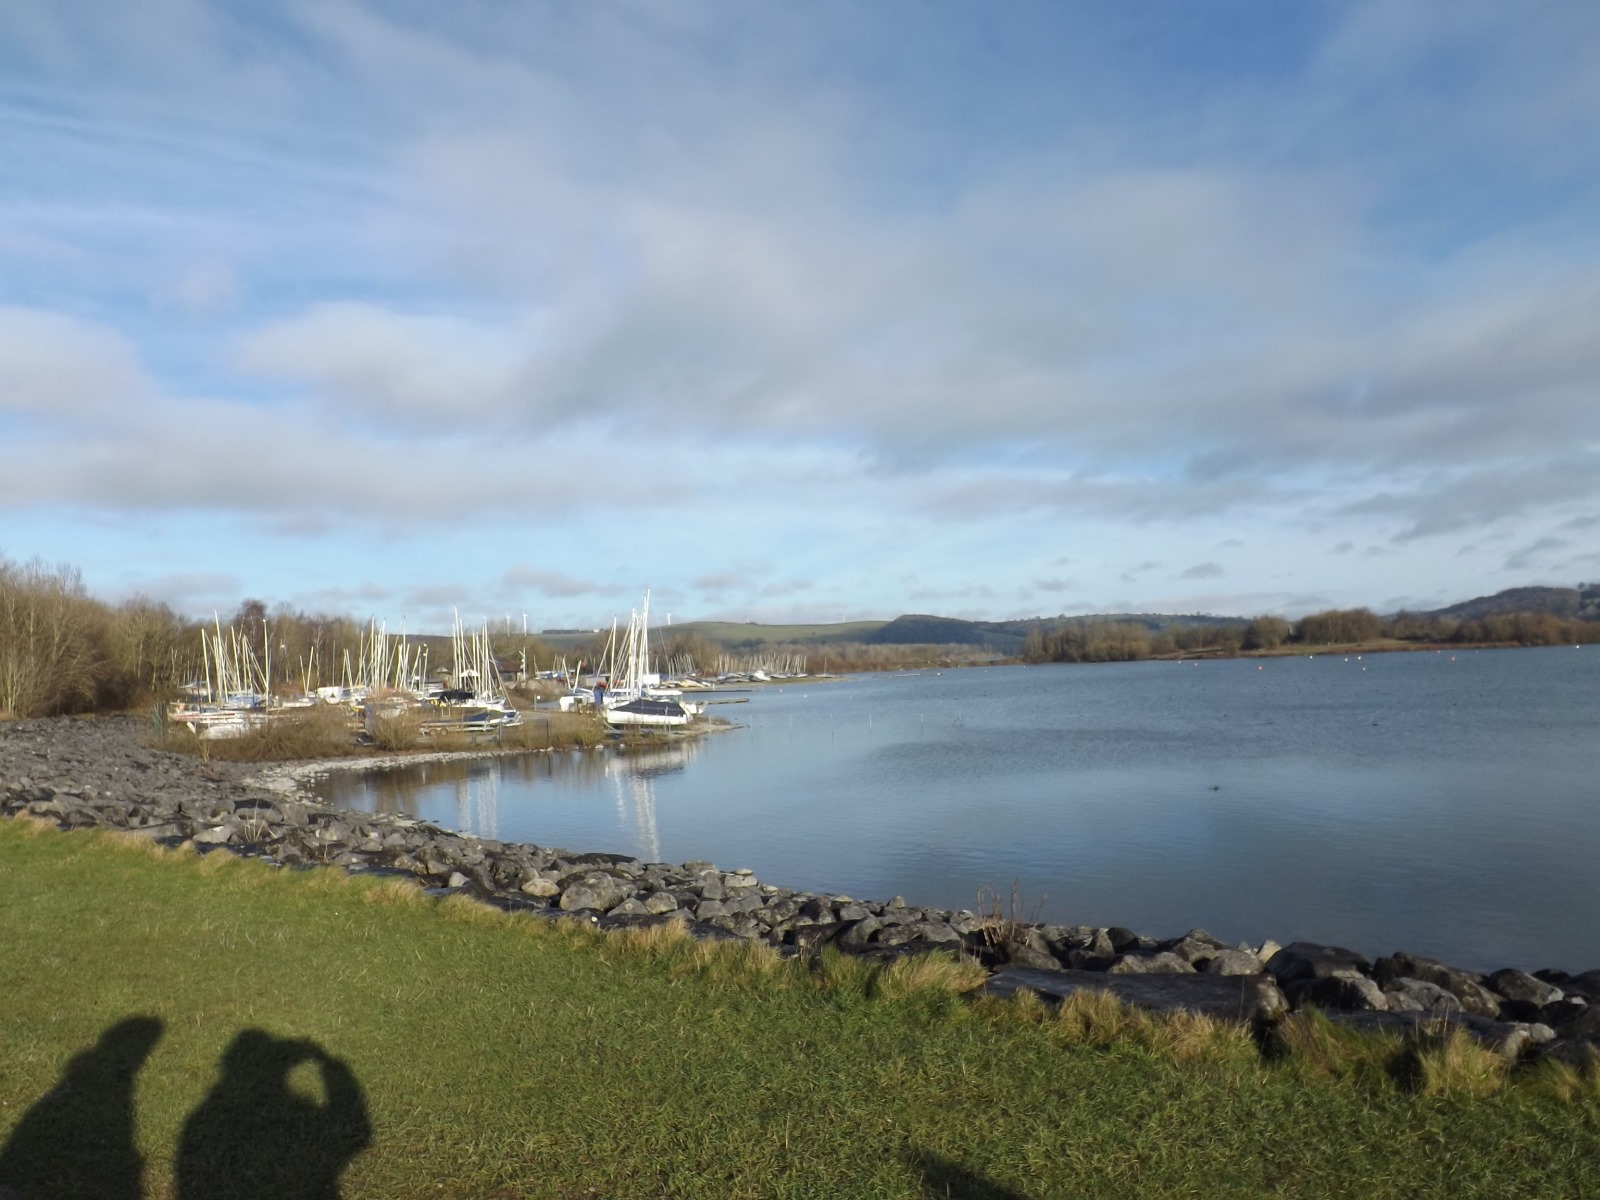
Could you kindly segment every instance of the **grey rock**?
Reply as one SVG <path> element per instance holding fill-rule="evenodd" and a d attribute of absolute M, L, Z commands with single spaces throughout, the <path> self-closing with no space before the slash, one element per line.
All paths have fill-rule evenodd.
<path fill-rule="evenodd" d="M 885 924 L 873 938 L 875 944 L 883 946 L 893 946 L 906 945 L 919 940 L 918 925 L 907 923 Z"/>
<path fill-rule="evenodd" d="M 1442 1016 L 1462 1011 L 1461 1002 L 1454 994 L 1436 984 L 1403 977 L 1392 981 L 1384 991 L 1389 1011 L 1422 1013 L 1434 1016 Z"/>
<path fill-rule="evenodd" d="M 1146 974 L 1186 974 L 1195 973 L 1195 967 L 1173 952 L 1165 951 L 1148 954 L 1128 953 L 1119 955 L 1106 970 L 1106 974 L 1117 975 Z"/>
<path fill-rule="evenodd" d="M 1582 1008 L 1566 1020 L 1554 1026 L 1559 1036 L 1569 1039 L 1581 1038 L 1600 1041 L 1600 1006 L 1590 1005 Z"/>
<path fill-rule="evenodd" d="M 605 914 L 609 917 L 637 917 L 655 915 L 642 901 L 634 897 L 628 897 Z"/>
<path fill-rule="evenodd" d="M 945 921 L 924 921 L 909 927 L 915 932 L 919 941 L 930 945 L 959 947 L 965 944 L 962 936 Z"/>
<path fill-rule="evenodd" d="M 1251 951 L 1234 949 L 1224 949 L 1219 951 L 1204 963 L 1203 969 L 1208 973 L 1227 975 L 1253 975 L 1262 973 L 1265 969 L 1260 959 Z"/>
<path fill-rule="evenodd" d="M 874 935 L 885 926 L 874 917 L 869 916 L 858 921 L 847 924 L 838 936 L 837 941 L 841 948 L 849 950 L 860 950 L 869 945 Z"/>
<path fill-rule="evenodd" d="M 828 925 L 819 924 L 804 926 L 796 926 L 787 931 L 784 937 L 786 943 L 794 946 L 802 952 L 813 953 L 833 940 L 843 928 L 839 923 Z"/>
<path fill-rule="evenodd" d="M 589 910 L 608 911 L 613 908 L 630 894 L 632 887 L 606 872 L 591 871 L 578 878 L 565 881 L 558 905 L 563 911 Z"/>
<path fill-rule="evenodd" d="M 744 890 L 733 894 L 723 902 L 725 913 L 732 915 L 753 915 L 764 908 L 762 897 L 748 890 Z"/>
<path fill-rule="evenodd" d="M 1285 994 L 1294 1008 L 1312 1007 L 1341 1010 L 1388 1011 L 1388 1000 L 1376 982 L 1353 970 L 1344 973 L 1302 978 L 1282 985 Z"/>
<path fill-rule="evenodd" d="M 1354 972 L 1365 975 L 1371 966 L 1369 960 L 1355 952 L 1341 947 L 1305 942 L 1294 942 L 1273 954 L 1266 962 L 1266 968 L 1282 986 L 1302 981 L 1315 980 Z"/>
<path fill-rule="evenodd" d="M 1508 968 L 1493 973 L 1484 981 L 1501 1000 L 1501 1015 L 1522 1021 L 1535 1020 L 1541 1009 L 1564 998 L 1563 990 L 1553 984 L 1522 971 Z"/>
<path fill-rule="evenodd" d="M 1600 1071 L 1600 1046 L 1586 1040 L 1572 1040 L 1559 1037 L 1540 1048 L 1539 1059 L 1563 1063 L 1582 1071 Z"/>
<path fill-rule="evenodd" d="M 1118 953 L 1125 953 L 1145 948 L 1141 945 L 1145 940 L 1132 931 L 1123 927 L 1109 927 L 1106 931 L 1107 938 L 1111 943 L 1114 950 Z"/>
<path fill-rule="evenodd" d="M 652 915 L 660 915 L 679 910 L 679 902 L 672 893 L 665 891 L 656 891 L 647 895 L 642 902 L 645 911 Z"/>
<path fill-rule="evenodd" d="M 1169 943 L 1163 943 L 1161 952 L 1174 954 L 1190 965 L 1198 968 L 1205 962 L 1213 958 L 1226 947 L 1220 946 L 1208 935 L 1206 940 L 1196 938 L 1191 935 L 1186 935 Z"/>
<path fill-rule="evenodd" d="M 801 912 L 801 905 L 792 899 L 779 898 L 769 901 L 764 908 L 764 917 L 760 918 L 768 924 L 773 925 L 793 920 Z"/>
<path fill-rule="evenodd" d="M 1430 958 L 1400 952 L 1380 959 L 1371 966 L 1371 976 L 1385 988 L 1395 979 L 1406 977 L 1436 984 L 1455 995 L 1467 1012 L 1490 1018 L 1498 1018 L 1501 1006 L 1500 998 L 1483 985 L 1481 977 L 1472 973 L 1449 967 Z"/>
<path fill-rule="evenodd" d="M 1600 968 L 1572 975 L 1564 986 L 1564 990 L 1570 994 L 1581 996 L 1592 1004 L 1600 1002 Z"/>
<path fill-rule="evenodd" d="M 1041 970 L 1060 970 L 1063 964 L 1047 949 L 1041 949 L 1026 939 L 1003 942 L 999 948 L 1006 962 L 1018 966 Z"/>
<path fill-rule="evenodd" d="M 1270 976 L 1223 976 L 1198 973 L 1114 975 L 1069 970 L 1048 972 L 1007 966 L 993 975 L 981 989 L 986 994 L 1004 996 L 1021 989 L 1032 990 L 1046 1000 L 1058 1001 L 1081 990 L 1106 991 L 1131 1005 L 1157 1012 L 1185 1011 L 1244 1023 L 1273 1018 L 1287 1009 L 1286 1000 Z"/>

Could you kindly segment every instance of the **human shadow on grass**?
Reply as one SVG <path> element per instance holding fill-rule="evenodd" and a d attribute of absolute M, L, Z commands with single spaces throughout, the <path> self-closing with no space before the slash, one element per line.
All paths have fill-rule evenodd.
<path fill-rule="evenodd" d="M 906 1161 L 919 1176 L 925 1195 L 933 1200 L 1027 1200 L 1024 1194 L 1005 1187 L 939 1156 L 923 1151 L 912 1150 L 905 1155 Z"/>
<path fill-rule="evenodd" d="M 372 1132 L 363 1091 L 347 1065 L 307 1040 L 283 1039 L 252 1028 L 237 1034 L 222 1057 L 220 1078 L 185 1123 L 176 1154 L 177 1197 L 186 1200 L 339 1200 L 339 1177 L 354 1156 L 371 1143 Z M 124 1019 L 106 1030 L 92 1047 L 71 1058 L 58 1083 L 23 1115 L 0 1154 L 0 1200 L 141 1200 L 143 1164 L 135 1142 L 134 1088 L 137 1077 L 164 1030 L 159 1018 L 141 1016 Z M 310 1078 L 291 1078 L 303 1064 L 311 1064 Z"/>
<path fill-rule="evenodd" d="M 223 1055 L 221 1077 L 184 1125 L 176 1157 L 177 1197 L 181 1200 L 339 1200 L 339 1176 L 351 1160 L 371 1143 L 372 1131 L 362 1089 L 348 1066 L 308 1040 L 280 1039 L 259 1029 L 241 1031 Z M 304 1064 L 313 1064 L 322 1099 L 311 1099 L 292 1085 L 291 1073 Z"/>
<path fill-rule="evenodd" d="M 133 1099 L 136 1076 L 163 1033 L 163 1022 L 155 1017 L 140 1016 L 124 1019 L 106 1030 L 94 1045 L 71 1058 L 57 1084 L 23 1115 L 0 1154 L 0 1195 L 10 1188 L 13 1194 L 43 1200 L 139 1200 L 142 1194 L 142 1159 L 135 1145 Z"/>

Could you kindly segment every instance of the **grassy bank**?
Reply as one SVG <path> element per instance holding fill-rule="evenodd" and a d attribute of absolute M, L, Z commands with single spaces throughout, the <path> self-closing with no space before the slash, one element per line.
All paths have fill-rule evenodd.
<path fill-rule="evenodd" d="M 1600 1106 L 1593 1083 L 1556 1068 L 1506 1082 L 1486 1059 L 1457 1044 L 1407 1056 L 1397 1044 L 1349 1041 L 1315 1025 L 1266 1059 L 1246 1034 L 1197 1022 L 1155 1022 L 1089 1002 L 1057 1015 L 1032 1002 L 975 1002 L 955 995 L 977 977 L 958 963 L 875 970 L 854 959 L 788 964 L 751 945 L 709 946 L 665 936 L 604 938 L 574 924 L 504 916 L 463 902 L 433 903 L 402 883 L 303 873 L 0 821 L 0 882 L 8 907 L 0 932 L 0 1141 L 0 1185 L 20 1143 L 38 1161 L 57 1146 L 68 1178 L 113 1158 L 77 1129 L 72 1088 L 39 1105 L 73 1059 L 108 1034 L 137 1065 L 136 1134 L 150 1197 L 171 1195 L 176 1171 L 209 1182 L 208 1196 L 261 1195 L 250 1173 L 286 1159 L 338 1168 L 370 1127 L 370 1144 L 342 1174 L 344 1197 L 708 1197 L 1549 1196 L 1582 1194 L 1600 1186 Z M 248 1105 L 212 1090 L 229 1046 L 232 1077 L 255 1081 Z M 364 1119 L 336 1101 L 343 1062 L 363 1097 Z M 345 1119 L 313 1120 L 299 1095 L 320 1093 Z M 61 1195 L 124 1194 L 85 1186 Z"/>

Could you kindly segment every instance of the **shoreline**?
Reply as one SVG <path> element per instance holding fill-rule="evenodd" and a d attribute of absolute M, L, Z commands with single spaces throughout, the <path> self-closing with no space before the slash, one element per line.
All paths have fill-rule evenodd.
<path fill-rule="evenodd" d="M 1460 1026 L 1512 1058 L 1532 1055 L 1600 1065 L 1600 970 L 1477 973 L 1401 952 L 1374 960 L 1347 949 L 1300 942 L 1231 946 L 1197 928 L 1177 938 L 1155 939 L 1124 928 L 1028 924 L 1001 913 L 923 908 L 898 897 L 877 901 L 773 886 L 746 870 L 722 871 L 710 862 L 654 863 L 603 851 L 578 852 L 462 835 L 412 818 L 334 809 L 309 796 L 306 781 L 331 772 L 538 752 L 496 748 L 271 764 L 205 762 L 146 747 L 146 722 L 125 718 L 39 720 L 0 725 L 0 814 L 50 821 L 62 829 L 97 828 L 206 852 L 219 849 L 289 867 L 323 866 L 410 878 L 433 895 L 463 894 L 503 909 L 617 927 L 681 920 L 700 938 L 761 940 L 789 954 L 815 954 L 825 946 L 877 959 L 942 949 L 974 958 L 992 973 L 987 990 L 1002 995 L 1023 988 L 1057 1000 L 1082 989 L 1108 990 L 1130 1003 L 1158 1010 L 1186 1009 L 1260 1022 L 1309 1006 L 1356 1027 L 1405 1031 L 1443 1024 Z"/>

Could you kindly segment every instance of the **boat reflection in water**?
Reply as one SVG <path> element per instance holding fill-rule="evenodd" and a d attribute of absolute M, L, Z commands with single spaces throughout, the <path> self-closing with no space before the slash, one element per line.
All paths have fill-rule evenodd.
<path fill-rule="evenodd" d="M 683 771 L 699 750 L 699 741 L 683 741 L 664 745 L 630 750 L 625 753 L 607 756 L 604 771 L 612 782 L 616 801 L 619 824 L 626 833 L 631 819 L 636 854 L 646 862 L 661 862 L 661 848 L 656 816 L 655 778 Z"/>
<path fill-rule="evenodd" d="M 512 837 L 555 847 L 581 828 L 574 850 L 593 850 L 594 805 L 609 792 L 615 804 L 618 848 L 649 862 L 661 860 L 654 780 L 683 771 L 702 749 L 697 739 L 660 745 L 595 752 L 534 753 L 433 762 L 361 772 L 339 771 L 317 780 L 312 788 L 319 799 L 334 806 L 409 817 L 475 836 L 499 839 L 503 802 L 520 810 L 511 826 L 520 831 Z"/>

